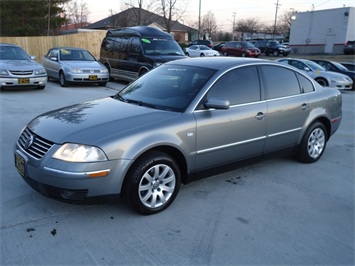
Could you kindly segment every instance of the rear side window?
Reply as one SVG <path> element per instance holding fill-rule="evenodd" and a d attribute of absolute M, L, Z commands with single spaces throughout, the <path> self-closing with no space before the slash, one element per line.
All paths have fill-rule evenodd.
<path fill-rule="evenodd" d="M 305 93 L 313 92 L 314 90 L 314 88 L 312 82 L 310 80 L 299 74 L 297 74 L 298 78 L 300 82 L 302 92 Z"/>
<path fill-rule="evenodd" d="M 260 90 L 258 74 L 257 68 L 253 66 L 245 67 L 232 70 L 224 74 L 213 86 L 208 93 L 208 97 L 215 96 L 224 98 L 228 100 L 232 106 L 233 105 L 241 104 L 260 101 Z"/>
<path fill-rule="evenodd" d="M 266 94 L 268 99 L 271 99 L 296 95 L 300 94 L 300 88 L 298 80 L 294 71 L 282 67 L 276 66 L 262 66 L 262 75 L 267 94 Z"/>

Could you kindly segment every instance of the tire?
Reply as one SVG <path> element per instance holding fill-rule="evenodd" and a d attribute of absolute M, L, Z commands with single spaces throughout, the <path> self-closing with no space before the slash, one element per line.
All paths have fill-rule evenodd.
<path fill-rule="evenodd" d="M 35 89 L 40 90 L 42 90 L 46 87 L 44 86 L 39 86 Z"/>
<path fill-rule="evenodd" d="M 107 84 L 107 82 L 101 82 L 100 81 L 99 86 L 105 87 Z"/>
<path fill-rule="evenodd" d="M 201 52 L 200 57 L 204 57 L 206 56 L 202 53 Z"/>
<path fill-rule="evenodd" d="M 227 52 L 223 52 L 224 57 L 225 56 L 228 56 L 228 53 Z"/>
<path fill-rule="evenodd" d="M 319 78 L 315 79 L 316 82 L 322 86 L 325 87 L 329 85 L 326 79 L 322 78 Z"/>
<path fill-rule="evenodd" d="M 273 50 L 273 56 L 278 57 L 279 55 L 279 51 L 275 50 L 274 52 Z"/>
<path fill-rule="evenodd" d="M 185 55 L 189 57 L 189 53 L 185 53 Z"/>
<path fill-rule="evenodd" d="M 146 215 L 158 213 L 169 207 L 176 197 L 180 188 L 181 180 L 181 173 L 178 165 L 172 157 L 164 153 L 156 151 L 150 151 L 141 157 L 132 165 L 125 179 L 122 190 L 122 196 L 124 201 L 134 210 L 138 213 Z"/>
<path fill-rule="evenodd" d="M 241 57 L 246 57 L 246 54 L 243 52 L 241 55 Z"/>
<path fill-rule="evenodd" d="M 297 159 L 302 162 L 307 163 L 312 163 L 318 161 L 321 157 L 326 147 L 327 139 L 327 132 L 325 126 L 320 122 L 315 122 L 308 128 L 301 142 L 297 155 Z"/>
<path fill-rule="evenodd" d="M 62 70 L 59 74 L 59 82 L 61 87 L 66 87 L 68 86 L 68 82 L 67 82 L 64 74 Z"/>

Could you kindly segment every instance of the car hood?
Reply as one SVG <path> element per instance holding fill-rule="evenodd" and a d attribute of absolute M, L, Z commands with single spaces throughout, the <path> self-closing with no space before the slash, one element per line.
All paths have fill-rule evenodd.
<path fill-rule="evenodd" d="M 33 60 L 27 59 L 29 60 L 0 60 L 0 67 L 1 69 L 20 70 L 31 70 L 41 68 L 43 68 L 43 66 L 37 62 Z"/>
<path fill-rule="evenodd" d="M 162 121 L 175 119 L 180 113 L 154 109 L 122 102 L 111 97 L 107 97 L 99 100 L 91 101 L 66 107 L 45 113 L 37 117 L 29 123 L 28 128 L 38 135 L 48 140 L 59 144 L 69 142 L 95 145 L 104 139 L 119 134 L 132 134 L 154 124 L 161 124 Z"/>
<path fill-rule="evenodd" d="M 69 67 L 82 68 L 88 69 L 89 68 L 100 68 L 100 69 L 104 67 L 103 65 L 96 61 L 61 61 L 61 63 Z"/>

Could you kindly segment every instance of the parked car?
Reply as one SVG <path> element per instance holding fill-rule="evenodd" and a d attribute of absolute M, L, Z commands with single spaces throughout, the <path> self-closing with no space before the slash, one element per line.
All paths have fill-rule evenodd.
<path fill-rule="evenodd" d="M 347 41 L 344 46 L 343 51 L 343 53 L 347 55 L 350 54 L 354 54 L 355 52 L 355 41 Z"/>
<path fill-rule="evenodd" d="M 326 71 L 323 67 L 316 63 L 310 60 L 293 58 L 289 58 L 285 59 L 277 59 L 276 61 L 286 64 L 288 64 L 299 69 L 303 71 L 317 81 L 320 85 L 325 86 L 333 87 L 339 89 L 352 89 L 352 80 L 348 76 L 338 73 L 330 71 Z"/>
<path fill-rule="evenodd" d="M 341 62 L 340 64 L 347 68 L 347 69 L 351 71 L 355 71 L 355 62 Z"/>
<path fill-rule="evenodd" d="M 231 41 L 226 43 L 222 49 L 222 54 L 225 56 L 234 55 L 232 56 L 250 57 L 254 57 L 256 58 L 260 56 L 261 52 L 261 51 L 252 44 L 248 42 L 241 41 Z"/>
<path fill-rule="evenodd" d="M 128 81 L 133 81 L 151 70 L 169 61 L 185 58 L 186 57 L 182 49 L 170 34 L 154 27 L 137 26 L 135 27 L 131 27 L 108 30 L 106 35 L 101 44 L 100 57 L 100 62 L 106 66 L 109 69 L 110 77 Z"/>
<path fill-rule="evenodd" d="M 35 56 L 29 56 L 25 50 L 19 46 L 12 44 L 0 43 L 0 89 L 4 89 L 6 88 L 10 89 L 15 88 L 29 88 L 44 89 L 47 83 L 47 75 L 45 70 L 42 65 L 35 61 Z"/>
<path fill-rule="evenodd" d="M 205 45 L 193 45 L 191 46 L 186 48 L 186 52 L 185 54 L 190 57 L 205 57 L 218 56 L 220 55 L 219 52 L 214 50 L 210 48 Z"/>
<path fill-rule="evenodd" d="M 221 55 L 221 50 L 222 48 L 225 44 L 225 42 L 221 42 L 217 44 L 212 47 L 212 49 L 218 51 Z"/>
<path fill-rule="evenodd" d="M 105 87 L 109 79 L 109 75 L 108 70 L 105 66 L 98 62 L 94 56 L 88 51 L 84 49 L 71 47 L 54 47 L 49 50 L 46 55 L 42 57 L 42 63 L 47 72 L 49 78 L 59 80 L 59 82 L 62 87 L 66 87 L 72 83 L 95 83 Z"/>
<path fill-rule="evenodd" d="M 224 165 L 232 165 L 241 160 L 287 149 L 296 153 L 296 158 L 302 162 L 313 163 L 320 159 L 326 147 L 327 142 L 339 127 L 342 117 L 342 97 L 339 90 L 327 87 L 323 88 L 300 70 L 268 60 L 224 57 L 210 58 L 190 58 L 168 62 L 144 75 L 113 96 L 70 106 L 42 114 L 31 121 L 20 134 L 15 147 L 15 164 L 19 173 L 30 186 L 46 196 L 65 201 L 78 202 L 95 197 L 121 194 L 123 200 L 137 212 L 143 214 L 152 214 L 166 209 L 174 200 L 178 193 L 181 183 L 188 181 L 193 174 L 204 172 L 213 168 L 220 169 Z"/>
<path fill-rule="evenodd" d="M 260 49 L 261 51 L 261 53 L 263 53 L 267 56 L 272 55 L 277 57 L 278 56 L 281 54 L 281 55 L 286 56 L 291 52 L 291 48 L 288 46 L 280 44 L 278 41 L 272 40 L 274 41 L 266 40 L 259 40 L 253 45 L 256 47 Z"/>
<path fill-rule="evenodd" d="M 196 45 L 205 45 L 209 47 L 210 48 L 214 47 L 213 46 L 213 42 L 210 40 L 196 40 L 192 41 L 189 45 L 189 46 Z"/>
<path fill-rule="evenodd" d="M 334 61 L 324 60 L 313 59 L 312 61 L 313 61 L 322 66 L 325 70 L 330 71 L 341 73 L 350 77 L 353 83 L 352 88 L 354 91 L 355 81 L 354 83 L 355 77 L 355 71 L 351 71 L 346 68 L 346 67 L 339 63 Z"/>

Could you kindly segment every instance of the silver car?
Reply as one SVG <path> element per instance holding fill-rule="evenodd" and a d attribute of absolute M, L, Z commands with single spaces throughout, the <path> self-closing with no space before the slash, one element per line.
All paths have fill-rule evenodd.
<path fill-rule="evenodd" d="M 20 87 L 25 88 L 31 88 L 44 89 L 47 83 L 47 75 L 45 70 L 42 65 L 35 61 L 35 56 L 29 56 L 24 49 L 14 44 L 10 44 L 0 43 L 0 89 L 7 88 L 16 88 Z"/>
<path fill-rule="evenodd" d="M 42 63 L 48 74 L 48 78 L 57 79 L 62 87 L 66 87 L 71 83 L 96 83 L 101 86 L 105 86 L 109 80 L 109 73 L 107 68 L 99 62 L 96 59 L 89 51 L 80 48 L 66 47 L 55 47 L 50 49 L 46 55 L 42 57 Z"/>
<path fill-rule="evenodd" d="M 313 78 L 321 85 L 324 86 L 334 87 L 338 89 L 352 89 L 352 85 L 353 83 L 352 79 L 345 75 L 340 73 L 329 71 L 325 69 L 320 65 L 310 60 L 304 59 L 287 58 L 285 59 L 277 59 L 276 61 L 283 63 L 288 64 L 299 69 L 303 71 Z"/>
<path fill-rule="evenodd" d="M 220 56 L 220 53 L 217 51 L 212 49 L 205 45 L 192 45 L 192 46 L 185 48 L 186 52 L 185 54 L 190 57 L 205 57 Z"/>
<path fill-rule="evenodd" d="M 337 89 L 321 86 L 302 72 L 288 66 L 266 60 L 220 57 L 185 59 L 169 62 L 149 72 L 113 96 L 67 107 L 43 114 L 32 120 L 21 132 L 15 147 L 15 165 L 26 182 L 41 194 L 60 200 L 79 201 L 100 196 L 121 195 L 127 204 L 140 214 L 151 214 L 164 210 L 173 202 L 179 190 L 180 184 L 196 174 L 212 168 L 217 169 L 224 165 L 233 166 L 238 161 L 282 150 L 294 151 L 298 160 L 309 163 L 316 162 L 322 155 L 329 139 L 339 127 L 342 117 L 342 96 Z"/>

